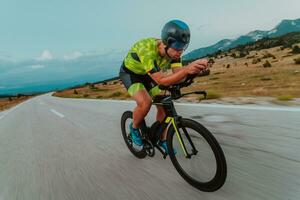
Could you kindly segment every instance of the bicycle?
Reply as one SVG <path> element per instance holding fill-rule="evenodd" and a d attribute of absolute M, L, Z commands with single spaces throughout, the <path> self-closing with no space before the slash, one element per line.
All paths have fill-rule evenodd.
<path fill-rule="evenodd" d="M 155 97 L 152 104 L 157 105 L 162 105 L 166 112 L 166 119 L 161 123 L 158 121 L 154 122 L 150 127 L 147 126 L 145 120 L 143 120 L 140 130 L 142 136 L 143 146 L 141 147 L 135 147 L 129 134 L 128 125 L 132 119 L 132 111 L 125 111 L 122 116 L 121 123 L 122 134 L 127 146 L 134 156 L 141 159 L 147 156 L 152 157 L 155 155 L 155 147 L 162 154 L 164 159 L 168 156 L 167 155 L 158 144 L 159 138 L 164 129 L 168 127 L 167 134 L 167 146 L 170 158 L 174 167 L 184 180 L 194 187 L 202 191 L 211 192 L 215 191 L 222 187 L 225 182 L 227 175 L 227 166 L 224 154 L 217 140 L 208 129 L 198 122 L 191 119 L 184 118 L 177 114 L 173 101 L 189 94 L 202 94 L 205 99 L 207 95 L 206 91 L 200 90 L 182 94 L 181 93 L 180 89 L 188 86 L 192 84 L 195 77 L 195 75 L 189 75 L 184 82 L 167 87 L 163 86 L 159 86 L 161 90 L 165 90 L 165 94 Z M 205 167 L 204 170 L 211 171 L 206 173 L 207 178 L 199 177 L 197 173 L 199 168 L 207 162 L 210 166 Z M 199 161 L 198 157 L 201 153 L 201 158 L 208 159 L 204 162 L 200 161 L 199 163 L 193 164 L 192 161 Z M 173 150 L 174 148 L 177 149 L 176 155 Z M 215 169 L 210 165 L 216 164 Z M 184 169 L 189 166 L 193 169 Z M 211 160 L 214 156 L 215 161 L 211 161 Z M 210 156 L 208 151 L 212 151 Z M 166 94 L 168 90 L 170 93 Z"/>

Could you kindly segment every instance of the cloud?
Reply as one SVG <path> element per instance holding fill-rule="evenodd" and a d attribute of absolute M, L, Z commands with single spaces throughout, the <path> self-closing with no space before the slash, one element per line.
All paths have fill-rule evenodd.
<path fill-rule="evenodd" d="M 64 59 L 67 60 L 73 60 L 78 58 L 84 55 L 82 54 L 84 53 L 78 52 L 80 51 L 77 51 L 73 52 L 74 53 L 64 55 Z"/>
<path fill-rule="evenodd" d="M 38 65 L 33 65 L 29 66 L 29 68 L 34 69 L 40 69 L 46 67 L 44 65 L 36 64 Z"/>
<path fill-rule="evenodd" d="M 37 58 L 37 60 L 42 61 L 52 60 L 53 58 L 53 57 L 52 53 L 48 50 L 46 50 L 48 49 L 44 50 L 39 58 Z"/>

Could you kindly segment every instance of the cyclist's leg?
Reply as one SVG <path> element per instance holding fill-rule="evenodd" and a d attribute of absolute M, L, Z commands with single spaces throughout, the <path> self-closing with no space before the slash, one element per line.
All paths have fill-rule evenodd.
<path fill-rule="evenodd" d="M 163 106 L 159 105 L 156 105 L 157 111 L 156 120 L 161 121 L 159 122 L 163 122 L 163 121 L 165 118 L 166 114 L 164 109 Z"/>
<path fill-rule="evenodd" d="M 157 113 L 156 120 L 161 121 L 159 122 L 163 122 L 164 118 L 165 120 L 166 115 L 165 111 L 163 107 L 164 106 L 158 105 L 156 105 L 157 109 Z M 160 138 L 160 140 L 164 140 L 162 141 L 166 140 L 167 134 L 167 127 L 163 132 Z"/>
<path fill-rule="evenodd" d="M 134 93 L 132 97 L 136 101 L 137 105 L 133 111 L 133 128 L 138 128 L 145 117 L 149 111 L 151 107 L 152 101 L 150 96 L 146 90 L 147 89 L 140 89 Z"/>
<path fill-rule="evenodd" d="M 144 85 L 144 83 L 145 75 L 139 75 L 135 74 L 127 69 L 123 63 L 120 69 L 120 73 L 119 76 L 131 97 L 136 101 L 137 105 L 133 112 L 133 128 L 138 128 L 140 124 L 150 109 L 152 101 Z"/>

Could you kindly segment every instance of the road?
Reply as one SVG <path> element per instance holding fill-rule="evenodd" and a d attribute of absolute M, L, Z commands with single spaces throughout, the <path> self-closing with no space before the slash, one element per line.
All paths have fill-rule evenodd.
<path fill-rule="evenodd" d="M 59 200 L 134 199 L 163 199 L 242 200 L 296 200 L 300 199 L 300 107 L 267 107 L 251 105 L 247 106 L 239 106 L 204 104 L 177 104 L 178 113 L 186 117 L 192 118 L 202 123 L 212 131 L 224 150 L 228 166 L 228 176 L 225 185 L 218 191 L 211 193 L 207 193 L 196 190 L 184 181 L 177 173 L 169 159 L 164 160 L 158 153 L 154 158 L 137 159 L 128 150 L 122 138 L 120 130 L 120 117 L 124 111 L 134 107 L 134 103 L 129 101 L 92 100 L 59 98 L 46 94 L 29 100 L 7 111 L 0 112 L 0 200 L 12 200 L 16 199 L 33 200 Z M 147 117 L 148 122 L 154 122 L 155 110 L 153 108 Z"/>

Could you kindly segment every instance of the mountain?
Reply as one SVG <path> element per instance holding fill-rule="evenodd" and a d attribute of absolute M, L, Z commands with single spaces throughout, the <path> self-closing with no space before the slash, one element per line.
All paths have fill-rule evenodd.
<path fill-rule="evenodd" d="M 183 56 L 183 60 L 193 60 L 202 57 L 206 56 L 208 54 L 212 54 L 220 50 L 227 50 L 236 47 L 236 46 L 254 42 L 264 38 L 272 38 L 277 37 L 293 32 L 300 32 L 300 17 L 299 19 L 293 20 L 284 20 L 279 23 L 276 27 L 268 31 L 255 30 L 255 31 L 250 32 L 246 35 L 243 35 L 234 40 L 226 39 L 222 40 L 215 44 L 207 47 L 201 48 L 194 50 L 187 54 Z"/>

